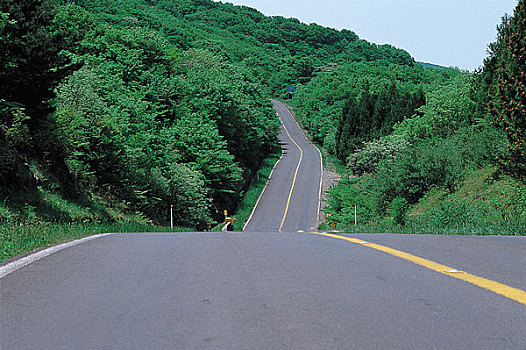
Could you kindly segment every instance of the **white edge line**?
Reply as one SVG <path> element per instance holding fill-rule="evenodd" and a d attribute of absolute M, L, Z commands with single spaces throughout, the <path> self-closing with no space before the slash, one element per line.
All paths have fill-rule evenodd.
<path fill-rule="evenodd" d="M 251 213 L 244 226 L 243 227 L 243 232 L 247 226 L 252 218 L 263 195 L 269 184 L 271 178 L 275 169 L 284 156 L 284 152 L 281 148 L 281 155 L 277 162 L 275 164 L 270 173 L 266 183 L 261 193 L 258 198 L 254 207 Z"/>
<path fill-rule="evenodd" d="M 296 120 L 292 115 L 292 113 L 287 105 L 278 101 L 280 103 L 288 110 L 292 118 L 303 135 L 306 141 L 312 145 L 318 152 L 320 157 L 320 167 L 321 171 L 320 175 L 319 192 L 318 204 L 317 213 L 317 223 L 316 228 L 319 227 L 320 219 L 321 202 L 322 190 L 322 184 L 324 171 L 323 166 L 323 158 L 322 154 L 320 150 L 313 142 L 308 139 L 302 129 L 299 125 Z"/>
<path fill-rule="evenodd" d="M 315 228 L 318 228 L 320 224 L 320 220 L 321 200 L 322 195 L 323 179 L 324 172 L 323 163 L 323 157 L 321 152 L 320 149 L 313 144 L 314 147 L 318 150 L 320 157 L 320 167 L 321 171 L 320 175 L 319 194 L 318 206 L 317 215 L 317 227 Z"/>
<path fill-rule="evenodd" d="M 269 183 L 273 173 L 279 162 L 280 162 L 284 155 L 283 148 L 281 148 L 281 155 L 277 162 L 275 164 L 270 173 L 266 183 L 256 202 L 252 211 L 244 226 L 243 227 L 243 232 L 247 226 L 252 218 L 261 199 Z M 275 109 L 276 114 L 278 117 L 281 123 L 283 124 L 278 112 Z"/>
<path fill-rule="evenodd" d="M 114 235 L 116 233 L 107 233 L 105 234 L 100 234 L 92 236 L 86 237 L 76 240 L 64 243 L 42 250 L 19 259 L 0 267 L 0 279 L 11 273 L 21 268 L 39 260 L 63 249 L 77 245 L 91 240 L 103 237 L 110 235 Z"/>

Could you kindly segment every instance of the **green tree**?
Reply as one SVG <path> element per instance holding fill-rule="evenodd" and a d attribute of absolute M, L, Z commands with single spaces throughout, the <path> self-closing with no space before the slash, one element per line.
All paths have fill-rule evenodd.
<path fill-rule="evenodd" d="M 345 160 L 350 153 L 362 147 L 363 143 L 391 133 L 395 124 L 409 117 L 415 113 L 416 109 L 422 106 L 420 103 L 425 103 L 425 99 L 420 88 L 414 93 L 399 90 L 395 81 L 391 82 L 377 93 L 371 94 L 368 80 L 362 83 L 362 91 L 358 97 L 352 93 L 346 98 L 338 124 L 336 135 L 336 154 L 341 160 Z"/>
<path fill-rule="evenodd" d="M 349 152 L 357 148 L 359 144 L 363 139 L 363 131 L 361 127 L 363 124 L 364 113 L 360 108 L 360 104 L 358 103 L 356 95 L 352 94 L 347 97 L 343 108 L 336 133 L 336 154 L 339 159 L 344 160 L 348 156 Z"/>
<path fill-rule="evenodd" d="M 176 147 L 183 161 L 193 168 L 200 171 L 205 176 L 207 184 L 212 190 L 212 195 L 217 203 L 223 206 L 227 201 L 224 194 L 235 193 L 237 191 L 242 179 L 242 170 L 238 165 L 234 163 L 234 158 L 227 150 L 227 144 L 219 134 L 217 127 L 215 123 L 199 115 L 191 115 L 178 121 L 173 132 L 179 136 L 176 142 Z"/>
<path fill-rule="evenodd" d="M 520 177 L 526 176 L 526 43 L 526 1 L 520 0 L 514 11 L 513 17 L 504 17 L 502 23 L 498 28 L 497 42 L 490 46 L 491 53 L 490 58 L 486 62 L 486 67 L 493 75 L 489 93 L 489 110 L 492 122 L 499 128 L 505 131 L 509 142 L 508 146 L 509 154 L 505 159 L 500 159 L 500 164 Z"/>
<path fill-rule="evenodd" d="M 9 83 L 0 84 L 0 96 L 7 101 L 12 101 L 22 104 L 26 109 L 27 113 L 34 121 L 43 120 L 49 113 L 50 109 L 43 102 L 48 101 L 54 96 L 53 87 L 68 73 L 64 69 L 69 60 L 60 54 L 61 47 L 57 37 L 52 31 L 52 24 L 56 9 L 52 1 L 44 0 L 30 0 L 26 1 L 2 0 L 0 7 L 3 19 L 0 28 L 0 81 Z M 5 13 L 10 14 L 6 22 Z"/>
<path fill-rule="evenodd" d="M 433 91 L 428 93 L 427 98 L 423 99 L 426 103 L 413 111 L 413 115 L 409 118 L 405 118 L 395 126 L 395 133 L 400 134 L 404 134 L 410 141 L 420 140 L 424 140 L 435 137 L 446 137 L 456 132 L 459 128 L 468 126 L 473 124 L 475 120 L 473 113 L 475 102 L 470 94 L 471 78 L 469 74 L 460 74 L 445 85 Z M 421 99 L 419 91 L 415 96 L 416 99 Z M 417 102 L 414 106 L 418 106 Z"/>
<path fill-rule="evenodd" d="M 22 158 L 37 158 L 44 159 L 59 179 L 64 180 L 63 187 L 69 187 L 66 179 L 68 171 L 63 161 L 64 151 L 54 132 L 54 122 L 48 118 L 53 109 L 49 102 L 54 96 L 53 89 L 72 69 L 66 56 L 61 54 L 61 43 L 52 26 L 56 11 L 56 4 L 51 0 L 31 0 L 25 1 L 5 0 L 0 3 L 0 82 L 0 101 L 1 106 L 0 127 L 7 131 L 0 132 L 0 142 L 4 144 L 9 161 L 1 162 L 0 166 L 8 183 L 17 184 L 26 188 L 34 187 L 34 181 L 28 175 L 27 161 L 21 162 Z M 25 141 L 21 144 L 14 135 L 25 135 Z"/>

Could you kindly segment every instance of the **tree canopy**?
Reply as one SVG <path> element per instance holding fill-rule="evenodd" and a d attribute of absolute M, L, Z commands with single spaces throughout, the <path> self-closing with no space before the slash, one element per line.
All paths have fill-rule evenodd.
<path fill-rule="evenodd" d="M 223 209 L 234 210 L 253 175 L 265 157 L 277 147 L 278 121 L 268 99 L 283 94 L 286 85 L 307 84 L 325 67 L 357 62 L 374 62 L 378 65 L 414 66 L 414 61 L 408 53 L 390 46 L 367 43 L 350 30 L 337 30 L 282 17 L 268 17 L 253 9 L 205 0 L 170 1 L 166 0 L 33 0 L 25 1 L 5 0 L 0 7 L 0 114 L 0 192 L 5 199 L 22 190 L 32 195 L 31 205 L 38 206 L 38 189 L 43 188 L 71 199 L 103 197 L 107 203 L 125 203 L 127 210 L 159 223 L 167 221 L 166 208 L 173 204 L 177 213 L 176 224 L 202 227 L 213 217 L 220 218 Z"/>
<path fill-rule="evenodd" d="M 276 149 L 279 124 L 268 98 L 285 96 L 285 86 L 295 86 L 294 101 L 298 119 L 317 142 L 345 163 L 354 174 L 370 176 L 373 185 L 363 185 L 375 213 L 391 213 L 403 222 L 399 209 L 418 201 L 435 185 L 453 190 L 468 169 L 497 162 L 503 170 L 524 177 L 525 152 L 524 35 L 525 4 L 520 0 L 513 16 L 504 18 L 483 70 L 473 75 L 456 69 L 418 65 L 408 53 L 392 46 L 369 43 L 349 30 L 337 30 L 278 16 L 268 17 L 251 8 L 206 0 L 31 0 L 25 1 L 5 0 L 0 4 L 0 170 L 0 194 L 6 199 L 18 192 L 27 193 L 28 205 L 37 205 L 41 188 L 73 200 L 102 198 L 106 206 L 124 205 L 126 210 L 157 223 L 167 223 L 167 207 L 174 205 L 177 225 L 204 227 L 212 218 L 219 219 L 224 208 L 233 212 L 263 159 Z M 346 207 L 335 202 L 335 214 Z"/>

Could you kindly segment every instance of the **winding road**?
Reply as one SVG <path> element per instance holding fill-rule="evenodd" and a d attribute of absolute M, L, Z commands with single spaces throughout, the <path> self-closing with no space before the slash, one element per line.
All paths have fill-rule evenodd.
<path fill-rule="evenodd" d="M 268 183 L 244 229 L 249 232 L 286 232 L 309 231 L 315 230 L 318 226 L 319 210 L 321 189 L 322 163 L 321 155 L 318 149 L 307 140 L 286 106 L 280 102 L 273 100 L 273 105 L 282 123 L 279 138 L 283 154 L 273 170 Z"/>
<path fill-rule="evenodd" d="M 526 349 L 526 237 L 491 237 L 367 234 L 337 235 L 317 231 L 321 169 L 319 153 L 305 138 L 285 107 L 275 100 L 274 105 L 283 123 L 280 138 L 284 152 L 244 232 L 113 234 L 99 236 L 5 263 L 0 268 L 0 349 L 389 349 Z"/>

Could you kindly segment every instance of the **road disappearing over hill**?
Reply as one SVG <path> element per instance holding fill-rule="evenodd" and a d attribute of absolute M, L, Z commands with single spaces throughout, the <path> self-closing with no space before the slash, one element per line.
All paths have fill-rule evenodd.
<path fill-rule="evenodd" d="M 319 192 L 320 162 L 315 149 L 304 137 L 282 104 L 273 102 L 285 125 L 280 136 L 285 154 L 276 167 L 245 232 L 110 234 L 76 244 L 18 265 L 16 260 L 0 266 L 0 349 L 296 349 L 526 349 L 526 237 L 443 236 L 374 234 L 329 235 L 316 232 Z M 483 278 L 481 285 L 461 278 L 462 274 Z M 490 289 L 493 281 L 497 291 Z"/>
<path fill-rule="evenodd" d="M 282 157 L 274 168 L 268 183 L 250 219 L 245 226 L 244 231 L 285 232 L 310 231 L 316 229 L 318 225 L 322 170 L 322 161 L 320 152 L 311 142 L 307 140 L 288 109 L 283 103 L 273 100 L 274 107 L 282 123 L 279 138 L 283 152 Z"/>

